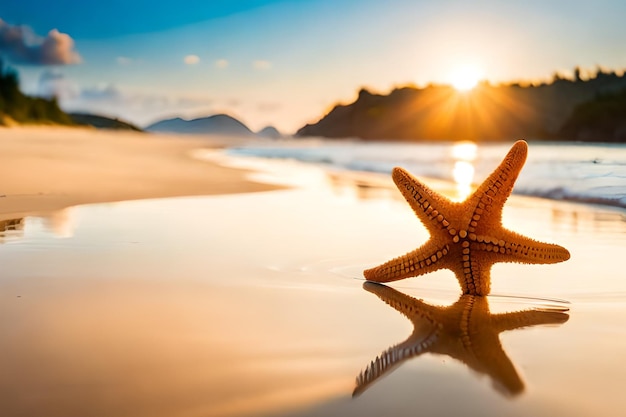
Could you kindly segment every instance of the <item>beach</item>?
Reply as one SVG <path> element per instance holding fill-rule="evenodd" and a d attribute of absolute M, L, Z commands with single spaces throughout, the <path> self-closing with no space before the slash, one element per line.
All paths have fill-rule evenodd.
<path fill-rule="evenodd" d="M 2 205 L 1 216 L 53 210 L 80 204 L 164 197 L 222 194 L 273 189 L 273 187 L 243 180 L 245 173 L 202 162 L 190 157 L 190 152 L 200 147 L 219 148 L 230 141 L 214 137 L 203 138 L 158 136 L 132 132 L 112 134 L 93 129 L 34 127 L 0 128 L 0 152 L 3 161 L 0 167 Z M 236 138 L 229 142 L 240 143 Z"/>
<path fill-rule="evenodd" d="M 491 295 L 478 299 L 463 298 L 453 273 L 447 269 L 381 286 L 364 282 L 362 271 L 420 246 L 429 236 L 386 174 L 342 171 L 296 161 L 234 156 L 223 149 L 248 143 L 229 139 L 30 127 L 0 130 L 0 414 L 26 416 L 374 416 L 383 415 L 552 416 L 623 415 L 626 289 L 621 258 L 626 246 L 626 213 L 622 208 L 512 195 L 504 209 L 503 226 L 536 240 L 560 244 L 570 250 L 571 260 L 553 265 L 495 264 L 491 274 Z M 458 186 L 442 180 L 427 181 L 437 191 L 457 198 Z M 477 312 L 458 325 L 457 310 Z M 510 322 L 493 320 L 495 315 L 518 312 Z"/>

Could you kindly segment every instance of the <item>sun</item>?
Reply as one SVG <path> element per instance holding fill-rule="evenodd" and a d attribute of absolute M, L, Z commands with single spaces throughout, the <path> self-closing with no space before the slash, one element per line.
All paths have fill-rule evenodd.
<path fill-rule="evenodd" d="M 477 68 L 469 66 L 463 66 L 451 73 L 449 78 L 452 85 L 456 90 L 463 92 L 468 91 L 474 88 L 478 83 L 481 77 L 481 72 Z"/>

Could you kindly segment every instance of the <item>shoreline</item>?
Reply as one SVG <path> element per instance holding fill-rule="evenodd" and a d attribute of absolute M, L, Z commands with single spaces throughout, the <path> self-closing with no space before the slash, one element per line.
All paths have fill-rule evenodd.
<path fill-rule="evenodd" d="M 252 143 L 249 138 L 183 135 L 101 130 L 77 127 L 39 126 L 0 127 L 0 220 L 44 213 L 78 205 L 173 197 L 215 195 L 276 190 L 295 185 L 291 178 L 284 179 L 272 174 L 279 159 L 218 154 L 208 157 L 198 156 L 203 153 Z M 351 182 L 363 189 L 370 187 L 396 189 L 388 176 L 371 171 L 333 170 L 326 171 L 332 182 L 342 183 Z M 603 199 L 573 198 L 555 199 L 545 195 L 536 195 L 514 190 L 513 196 L 539 198 L 549 201 L 571 203 L 601 209 L 613 209 L 623 213 L 626 209 L 618 203 Z M 456 185 L 448 180 L 417 175 L 429 184 L 454 198 Z M 264 167 L 270 167 L 268 180 Z M 304 162 L 299 162 L 302 167 L 312 166 Z M 255 159 L 265 161 L 259 164 Z"/>

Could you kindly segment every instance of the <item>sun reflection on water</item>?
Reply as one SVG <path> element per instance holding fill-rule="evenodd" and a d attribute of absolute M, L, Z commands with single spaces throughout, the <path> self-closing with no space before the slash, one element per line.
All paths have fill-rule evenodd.
<path fill-rule="evenodd" d="M 473 182 L 475 171 L 473 163 L 476 157 L 477 151 L 477 147 L 475 143 L 469 142 L 461 142 L 453 146 L 451 152 L 454 162 L 454 166 L 452 174 L 455 182 L 458 196 L 460 200 L 464 200 L 471 192 L 471 186 Z"/>

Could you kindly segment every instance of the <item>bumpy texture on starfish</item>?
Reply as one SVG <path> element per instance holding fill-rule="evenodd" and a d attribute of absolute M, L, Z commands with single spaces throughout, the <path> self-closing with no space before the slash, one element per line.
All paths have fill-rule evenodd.
<path fill-rule="evenodd" d="M 495 262 L 513 262 L 533 264 L 557 263 L 569 259 L 570 253 L 561 246 L 536 241 L 503 228 L 501 220 L 503 207 L 513 188 L 514 183 L 526 159 L 528 147 L 526 141 L 517 141 L 499 166 L 470 197 L 460 203 L 453 202 L 432 190 L 401 168 L 394 168 L 392 176 L 395 183 L 418 217 L 431 234 L 430 240 L 417 249 L 374 268 L 363 271 L 368 281 L 387 282 L 418 276 L 447 267 L 455 273 L 464 294 L 487 295 L 490 289 L 490 269 Z"/>
<path fill-rule="evenodd" d="M 364 288 L 407 317 L 414 324 L 414 330 L 407 340 L 388 349 L 375 358 L 357 378 L 353 395 L 359 395 L 381 377 L 394 369 L 407 359 L 428 353 L 445 355 L 460 361 L 478 373 L 488 375 L 496 386 L 506 395 L 517 395 L 523 391 L 524 384 L 511 361 L 507 356 L 500 343 L 499 334 L 504 331 L 545 324 L 561 324 L 567 321 L 569 317 L 565 308 L 550 308 L 518 311 L 496 314 L 490 312 L 487 298 L 463 294 L 453 305 L 446 307 L 433 306 L 381 284 L 366 282 Z"/>

